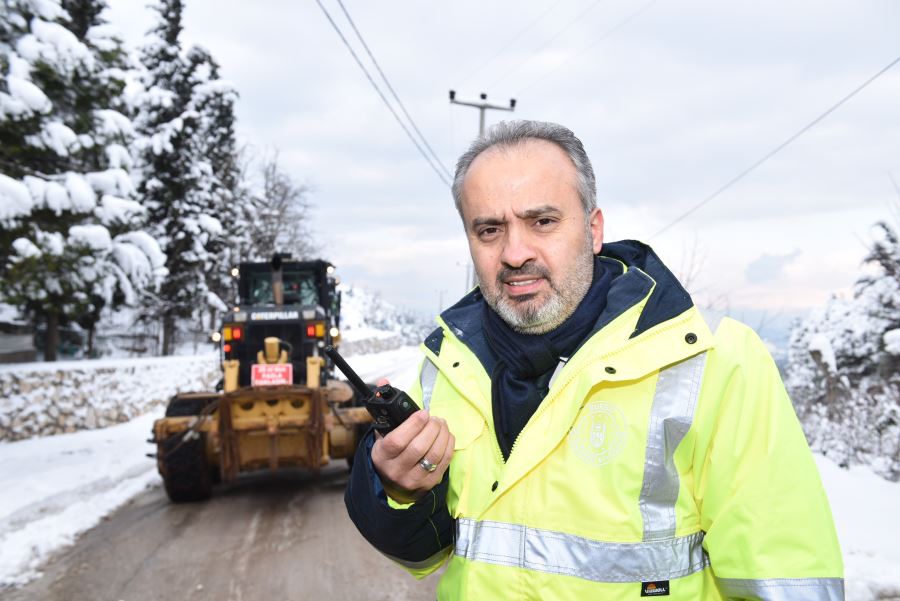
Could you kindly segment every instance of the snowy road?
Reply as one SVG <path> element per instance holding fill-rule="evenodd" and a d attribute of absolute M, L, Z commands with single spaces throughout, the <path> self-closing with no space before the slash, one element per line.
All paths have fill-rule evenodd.
<path fill-rule="evenodd" d="M 301 470 L 243 477 L 234 485 L 219 489 L 208 503 L 171 505 L 160 488 L 144 493 L 81 538 L 78 544 L 54 559 L 42 578 L 2 598 L 12 601 L 134 600 L 158 600 L 350 599 L 415 601 L 433 599 L 437 577 L 420 584 L 368 546 L 347 518 L 342 497 L 348 470 L 343 462 L 335 462 L 316 479 Z"/>

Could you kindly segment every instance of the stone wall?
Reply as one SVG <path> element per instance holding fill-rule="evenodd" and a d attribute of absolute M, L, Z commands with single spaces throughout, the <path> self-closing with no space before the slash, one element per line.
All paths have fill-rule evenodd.
<path fill-rule="evenodd" d="M 21 364 L 0 366 L 0 442 L 102 427 L 129 420 L 167 402 L 172 395 L 181 392 L 213 390 L 221 376 L 218 354 L 141 359 L 113 359 Z"/>

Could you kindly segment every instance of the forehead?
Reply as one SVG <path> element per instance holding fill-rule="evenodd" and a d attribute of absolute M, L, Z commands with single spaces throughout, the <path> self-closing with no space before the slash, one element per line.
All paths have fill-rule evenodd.
<path fill-rule="evenodd" d="M 550 205 L 562 211 L 580 210 L 581 202 L 578 192 L 576 168 L 568 156 L 557 144 L 542 140 L 529 140 L 512 146 L 495 146 L 481 153 L 471 164 L 462 185 L 462 204 L 464 216 L 468 219 L 477 215 L 503 213 L 509 210 L 526 210 L 533 205 Z"/>

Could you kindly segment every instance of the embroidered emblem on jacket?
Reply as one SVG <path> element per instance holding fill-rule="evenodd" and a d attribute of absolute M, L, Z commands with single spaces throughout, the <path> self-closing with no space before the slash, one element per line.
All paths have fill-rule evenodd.
<path fill-rule="evenodd" d="M 594 401 L 587 405 L 582 411 L 581 415 L 568 435 L 568 443 L 580 459 L 592 465 L 599 466 L 605 465 L 616 458 L 622 451 L 626 441 L 627 423 L 623 414 L 615 405 L 602 401 Z"/>

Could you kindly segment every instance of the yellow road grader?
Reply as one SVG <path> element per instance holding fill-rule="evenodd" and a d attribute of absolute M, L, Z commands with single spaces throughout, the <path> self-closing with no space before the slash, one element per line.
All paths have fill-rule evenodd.
<path fill-rule="evenodd" d="M 316 471 L 333 459 L 351 459 L 361 435 L 372 419 L 351 387 L 335 378 L 333 362 L 322 350 L 327 346 L 337 346 L 340 341 L 340 294 L 336 289 L 333 265 L 325 261 L 291 261 L 288 256 L 276 254 L 270 262 L 244 263 L 231 271 L 238 285 L 239 304 L 226 317 L 220 331 L 213 334 L 220 347 L 223 375 L 219 391 L 176 394 L 169 402 L 164 417 L 154 422 L 152 442 L 157 445 L 156 460 L 169 499 L 175 503 L 209 499 L 214 483 L 233 481 L 240 472 L 287 467 L 301 467 Z"/>

